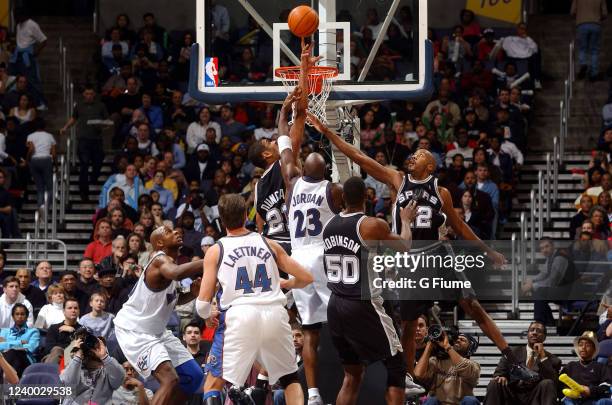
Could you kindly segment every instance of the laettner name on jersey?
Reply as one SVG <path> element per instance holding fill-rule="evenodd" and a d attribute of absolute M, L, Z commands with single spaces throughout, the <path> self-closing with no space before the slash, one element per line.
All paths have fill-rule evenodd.
<path fill-rule="evenodd" d="M 236 262 L 243 257 L 256 257 L 260 259 L 265 262 L 271 257 L 271 253 L 268 251 L 260 247 L 245 246 L 241 246 L 234 249 L 229 253 L 227 255 L 226 260 L 222 263 L 229 267 L 234 267 Z"/>
<path fill-rule="evenodd" d="M 281 190 L 277 190 L 268 196 L 261 204 L 261 209 L 265 211 L 268 211 L 274 208 L 275 205 L 279 202 L 284 201 L 285 196 L 284 193 L 284 189 L 279 189 Z"/>
<path fill-rule="evenodd" d="M 397 201 L 400 205 L 410 200 L 416 190 L 408 190 L 398 194 Z M 440 202 L 439 198 L 435 195 L 433 195 L 428 192 L 424 190 L 419 192 L 423 193 L 421 194 L 422 200 L 429 201 L 432 205 L 436 205 Z"/>
<path fill-rule="evenodd" d="M 333 235 L 324 239 L 325 249 L 328 250 L 332 249 L 334 247 L 341 247 L 351 251 L 356 255 L 357 255 L 361 247 L 360 242 L 355 241 L 348 237 L 340 235 Z"/>
<path fill-rule="evenodd" d="M 317 194 L 305 193 L 301 193 L 293 196 L 291 202 L 291 207 L 295 207 L 296 205 L 303 204 L 307 204 L 311 203 L 316 205 L 321 206 L 325 200 L 325 197 Z"/>

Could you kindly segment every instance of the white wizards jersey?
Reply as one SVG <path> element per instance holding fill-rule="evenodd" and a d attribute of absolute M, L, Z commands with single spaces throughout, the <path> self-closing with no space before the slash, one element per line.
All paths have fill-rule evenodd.
<path fill-rule="evenodd" d="M 292 250 L 304 247 L 309 247 L 318 245 L 323 246 L 323 239 L 322 235 L 323 227 L 335 214 L 332 209 L 331 200 L 331 195 L 329 194 L 330 182 L 326 180 L 316 181 L 304 176 L 295 181 L 290 197 L 287 201 L 288 207 L 288 221 L 290 233 Z"/>
<path fill-rule="evenodd" d="M 117 314 L 114 320 L 114 324 L 124 329 L 146 334 L 159 335 L 165 332 L 167 323 L 175 307 L 178 297 L 179 282 L 175 281 L 171 281 L 167 288 L 160 290 L 154 290 L 147 286 L 145 281 L 145 277 L 147 270 L 152 262 L 158 257 L 166 253 L 159 251 L 154 253 L 142 272 L 137 282 L 130 293 L 128 300 Z"/>
<path fill-rule="evenodd" d="M 275 304 L 286 305 L 286 299 L 280 287 L 280 276 L 274 255 L 263 236 L 257 233 L 252 232 L 239 236 L 225 236 L 218 241 L 221 250 L 217 277 L 220 285 L 217 295 L 217 302 L 221 310 L 227 310 L 230 306 L 243 305 L 262 305 Z"/>

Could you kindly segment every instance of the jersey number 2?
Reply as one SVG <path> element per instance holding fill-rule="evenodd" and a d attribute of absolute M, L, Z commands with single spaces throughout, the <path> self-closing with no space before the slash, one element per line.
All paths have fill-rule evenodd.
<path fill-rule="evenodd" d="M 271 279 L 268 275 L 265 264 L 258 264 L 256 268 L 254 279 L 253 281 L 250 280 L 246 267 L 242 266 L 237 269 L 237 273 L 235 289 L 236 291 L 243 290 L 245 294 L 249 294 L 254 293 L 253 288 L 261 288 L 262 293 L 263 292 L 271 291 Z"/>
<path fill-rule="evenodd" d="M 277 208 L 273 208 L 266 213 L 266 221 L 268 224 L 268 235 L 273 235 L 285 232 L 286 231 L 285 222 L 286 224 L 285 215 L 281 210 Z"/>
<path fill-rule="evenodd" d="M 322 230 L 322 224 L 320 218 L 320 214 L 319 210 L 315 208 L 311 208 L 306 211 L 306 219 L 301 211 L 294 211 L 294 219 L 297 221 L 295 233 L 295 237 L 305 237 L 307 233 L 310 236 L 316 236 L 320 234 Z"/>

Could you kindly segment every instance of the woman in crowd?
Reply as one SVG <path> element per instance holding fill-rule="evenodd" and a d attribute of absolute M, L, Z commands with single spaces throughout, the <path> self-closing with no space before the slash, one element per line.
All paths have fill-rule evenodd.
<path fill-rule="evenodd" d="M 489 235 L 485 231 L 487 227 L 483 224 L 482 220 L 482 216 L 480 212 L 476 206 L 472 195 L 469 190 L 465 190 L 462 194 L 461 199 L 461 207 L 463 208 L 464 216 L 464 220 L 476 235 L 480 238 L 484 240 L 488 239 Z"/>
<path fill-rule="evenodd" d="M 211 120 L 211 113 L 209 107 L 203 107 L 198 114 L 199 120 L 196 122 L 192 122 L 187 129 L 186 139 L 188 147 L 188 153 L 193 153 L 198 144 L 206 142 L 206 133 L 208 128 L 214 128 L 216 135 L 216 142 L 219 142 L 221 138 L 221 129 L 219 124 Z"/>
<path fill-rule="evenodd" d="M 46 293 L 48 304 L 44 305 L 39 312 L 35 322 L 34 327 L 41 329 L 47 329 L 54 324 L 63 322 L 65 318 L 63 310 L 63 306 L 66 296 L 65 290 L 61 285 L 53 284 L 48 288 Z"/>
<path fill-rule="evenodd" d="M 144 267 L 148 262 L 150 254 L 146 247 L 144 240 L 140 234 L 133 233 L 128 236 L 128 254 L 136 256 L 138 259 L 138 264 Z"/>
<path fill-rule="evenodd" d="M 19 98 L 18 105 L 12 108 L 9 113 L 9 116 L 14 117 L 18 119 L 20 124 L 24 124 L 33 121 L 36 117 L 36 109 L 32 105 L 30 98 L 27 94 L 22 94 Z"/>
<path fill-rule="evenodd" d="M 360 134 L 361 138 L 361 148 L 367 151 L 373 147 L 378 145 L 379 141 L 382 137 L 382 133 L 383 129 L 379 126 L 375 125 L 375 116 L 374 111 L 368 110 L 363 116 L 361 121 L 361 130 Z"/>
<path fill-rule="evenodd" d="M 149 239 L 154 226 L 154 219 L 153 215 L 149 209 L 144 208 L 141 212 L 138 224 L 144 227 L 144 236 L 145 240 Z M 136 227 L 135 230 L 136 232 Z"/>

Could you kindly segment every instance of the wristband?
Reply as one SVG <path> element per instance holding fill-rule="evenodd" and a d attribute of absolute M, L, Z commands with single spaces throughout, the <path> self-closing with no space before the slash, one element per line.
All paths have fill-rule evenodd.
<path fill-rule="evenodd" d="M 196 299 L 196 310 L 198 314 L 198 315 L 204 319 L 206 319 L 210 317 L 212 312 L 212 306 L 210 302 L 206 301 L 202 301 L 198 299 Z"/>
<path fill-rule="evenodd" d="M 283 151 L 287 149 L 292 150 L 292 143 L 290 137 L 285 135 L 281 135 L 277 140 L 278 147 L 279 149 L 279 153 L 283 154 L 282 153 Z"/>

